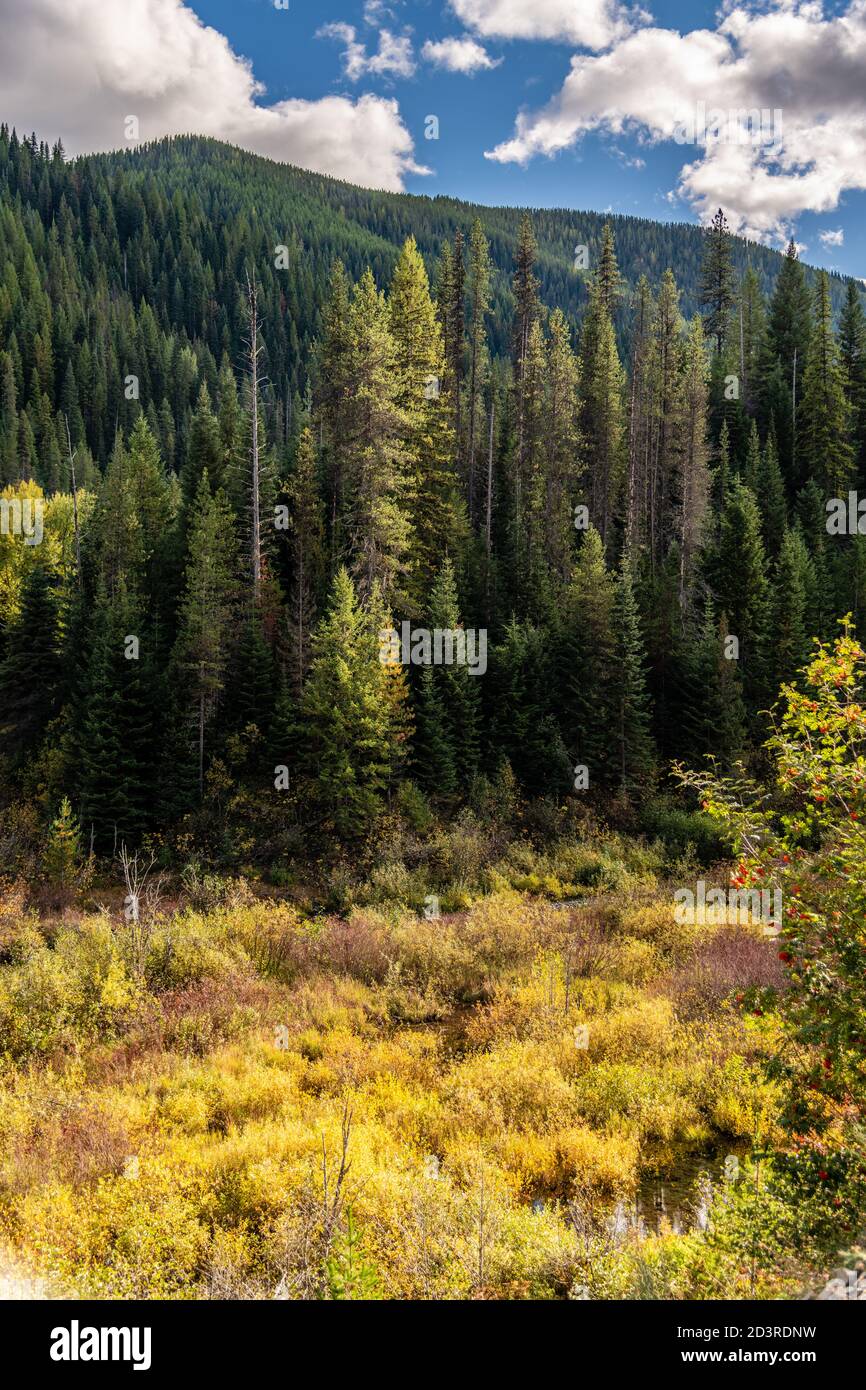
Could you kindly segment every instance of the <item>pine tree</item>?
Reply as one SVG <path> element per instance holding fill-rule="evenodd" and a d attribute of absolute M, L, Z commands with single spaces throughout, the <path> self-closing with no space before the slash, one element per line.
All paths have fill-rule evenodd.
<path fill-rule="evenodd" d="M 312 634 L 325 568 L 324 510 L 318 488 L 316 456 L 312 432 L 309 426 L 304 426 L 300 435 L 294 472 L 289 485 L 291 508 L 291 579 L 289 589 L 287 617 L 289 641 L 289 667 L 291 688 L 299 696 L 309 665 Z"/>
<path fill-rule="evenodd" d="M 547 376 L 543 424 L 544 430 L 545 470 L 544 521 L 545 552 L 550 572 L 562 586 L 570 580 L 573 560 L 574 513 L 582 471 L 578 397 L 579 365 L 571 344 L 569 327 L 562 311 L 556 310 L 551 316 L 547 355 Z"/>
<path fill-rule="evenodd" d="M 147 632 L 140 603 L 122 576 L 111 592 L 102 586 L 98 592 L 93 624 L 93 639 L 86 670 L 83 704 L 77 722 L 77 757 L 83 827 L 91 830 L 96 847 L 106 851 L 121 843 L 136 844 L 153 821 L 158 745 L 155 736 L 160 685 L 152 658 L 152 643 Z M 131 639 L 137 640 L 138 651 L 133 650 Z"/>
<path fill-rule="evenodd" d="M 809 634 L 806 627 L 808 594 L 813 578 L 810 574 L 811 562 L 800 532 L 795 529 L 786 531 L 781 545 L 773 587 L 771 605 L 771 688 L 775 691 L 785 682 L 789 682 L 808 660 L 810 651 Z"/>
<path fill-rule="evenodd" d="M 490 289 L 491 269 L 489 247 L 481 222 L 476 218 L 471 229 L 468 286 L 469 314 L 469 359 L 467 413 L 468 417 L 467 461 L 468 469 L 467 487 L 470 519 L 474 520 L 477 513 L 476 482 L 479 439 L 484 444 L 482 392 L 487 366 L 485 319 L 490 307 Z"/>
<path fill-rule="evenodd" d="M 216 711 L 224 680 L 237 595 L 235 531 L 232 514 L 223 493 L 211 495 L 209 478 L 205 472 L 200 480 L 190 523 L 184 590 L 179 610 L 179 631 L 173 657 L 184 690 L 183 713 L 189 732 L 189 744 L 195 748 L 199 797 L 203 796 L 206 737 Z"/>
<path fill-rule="evenodd" d="M 736 638 L 745 696 L 751 712 L 759 708 L 766 694 L 764 653 L 768 616 L 769 587 L 767 577 L 767 564 L 761 533 L 760 516 L 753 492 L 738 479 L 732 482 L 720 521 L 718 541 L 708 558 L 710 577 L 718 612 L 725 617 L 731 637 Z"/>
<path fill-rule="evenodd" d="M 460 546 L 464 529 L 454 468 L 455 437 L 446 399 L 439 390 L 446 369 L 443 343 L 423 261 L 412 237 L 403 246 L 392 280 L 388 302 L 388 324 L 395 351 L 396 402 L 404 420 L 403 458 L 407 481 L 407 496 L 412 502 L 414 541 L 413 552 L 414 572 L 411 591 L 416 611 L 428 592 L 442 553 Z"/>
<path fill-rule="evenodd" d="M 629 388 L 628 441 L 628 465 L 625 504 L 624 547 L 636 555 L 649 541 L 651 459 L 655 427 L 655 395 L 656 361 L 653 327 L 656 316 L 656 305 L 646 277 L 642 274 L 634 295 L 634 308 L 631 344 L 631 371 Z"/>
<path fill-rule="evenodd" d="M 202 382 L 199 392 L 190 430 L 186 457 L 180 472 L 181 486 L 185 510 L 191 510 L 199 489 L 201 477 L 207 472 L 212 490 L 216 491 L 223 483 L 224 448 L 219 422 L 213 411 L 210 395 L 206 383 Z"/>
<path fill-rule="evenodd" d="M 687 653 L 682 714 L 682 755 L 694 763 L 700 763 L 710 751 L 723 767 L 729 767 L 743 754 L 746 741 L 747 719 L 742 692 L 742 681 L 738 662 L 730 659 L 727 649 L 729 630 L 725 619 L 718 620 L 712 602 L 708 602 L 701 627 L 684 649 Z"/>
<path fill-rule="evenodd" d="M 761 455 L 756 491 L 761 517 L 763 538 L 768 555 L 772 557 L 778 556 L 787 524 L 787 507 L 784 483 L 778 461 L 775 438 L 772 432 Z"/>
<path fill-rule="evenodd" d="M 740 393 L 745 410 L 750 415 L 754 415 L 758 407 L 761 353 L 766 331 L 766 309 L 758 275 L 751 263 L 747 268 L 740 287 L 737 328 L 738 334 Z"/>
<path fill-rule="evenodd" d="M 614 622 L 615 586 L 605 566 L 604 549 L 599 533 L 591 525 L 583 537 L 572 582 L 564 603 L 563 623 L 559 646 L 558 706 L 563 737 L 573 764 L 587 766 L 591 787 L 607 786 L 612 780 L 611 762 L 615 734 L 613 701 L 615 651 Z"/>
<path fill-rule="evenodd" d="M 767 425 L 771 416 L 774 421 L 783 475 L 800 484 L 806 476 L 805 465 L 797 460 L 796 426 L 811 331 L 811 310 L 808 286 L 795 244 L 791 239 L 777 278 L 769 309 L 767 333 L 761 371 L 764 401 L 764 420 Z"/>
<path fill-rule="evenodd" d="M 828 275 L 820 270 L 816 279 L 814 323 L 803 378 L 802 407 L 798 418 L 802 461 L 809 473 L 822 481 L 829 497 L 844 497 L 854 477 L 854 452 L 851 445 L 850 409 L 846 394 L 846 379 L 833 329 Z"/>
<path fill-rule="evenodd" d="M 362 597 L 367 597 L 377 582 L 388 599 L 405 584 L 411 565 L 411 481 L 402 444 L 409 424 L 398 400 L 397 351 L 388 323 L 387 307 L 368 269 L 355 289 L 350 309 L 349 396 L 343 457 L 344 532 L 353 560 L 353 569 Z"/>
<path fill-rule="evenodd" d="M 62 890 L 66 890 L 72 886 L 80 863 L 81 851 L 80 825 L 74 814 L 68 797 L 64 796 L 61 800 L 57 815 L 51 824 L 43 857 L 43 866 L 49 883 Z"/>
<path fill-rule="evenodd" d="M 866 461 L 866 323 L 860 291 L 853 280 L 848 280 L 846 298 L 839 324 L 839 336 L 841 364 L 844 375 L 845 390 L 852 430 L 852 440 L 861 475 Z"/>
<path fill-rule="evenodd" d="M 617 580 L 614 623 L 616 662 L 615 729 L 615 762 L 621 794 L 628 797 L 648 785 L 654 773 L 654 752 L 650 730 L 650 713 L 646 686 L 645 655 L 630 565 L 626 558 Z"/>
<path fill-rule="evenodd" d="M 691 578 L 702 537 L 710 484 L 708 466 L 707 427 L 707 389 L 708 371 L 701 320 L 697 315 L 692 323 L 686 345 L 683 364 L 681 441 L 679 452 L 678 507 L 679 514 L 678 539 L 680 566 L 680 607 L 685 607 L 686 587 Z"/>
<path fill-rule="evenodd" d="M 606 222 L 602 230 L 602 244 L 597 272 L 595 278 L 601 304 L 605 312 L 613 319 L 616 311 L 621 284 L 621 278 L 616 258 L 613 231 L 610 223 Z"/>
<path fill-rule="evenodd" d="M 704 324 L 707 336 L 715 339 L 715 348 L 717 355 L 721 356 L 729 337 L 731 326 L 730 319 L 734 301 L 732 254 L 732 237 L 723 211 L 720 207 L 705 232 L 704 254 L 700 292 L 701 304 L 705 307 Z"/>
<path fill-rule="evenodd" d="M 328 519 L 332 564 L 344 554 L 347 542 L 342 530 L 344 515 L 344 451 L 347 438 L 350 382 L 350 352 L 351 346 L 349 281 L 342 261 L 337 260 L 332 268 L 328 296 L 323 311 L 322 339 L 319 352 L 315 402 L 321 423 L 321 441 L 323 449 L 323 468 L 327 492 Z"/>
<path fill-rule="evenodd" d="M 591 291 L 590 304 L 581 339 L 581 378 L 583 387 L 581 429 L 584 441 L 592 522 L 606 542 L 613 521 L 624 477 L 626 443 L 623 393 L 624 375 L 620 362 L 613 325 L 604 303 L 600 289 L 595 284 Z"/>
<path fill-rule="evenodd" d="M 342 840 L 355 840 L 367 835 L 382 813 L 393 772 L 405 754 L 409 730 L 404 671 L 380 661 L 380 628 L 374 629 L 368 613 L 360 606 L 349 573 L 341 568 L 334 580 L 329 609 L 313 638 L 313 657 L 300 708 L 305 723 L 304 766 L 310 806 L 322 833 L 332 832 Z"/>
<path fill-rule="evenodd" d="M 57 713 L 62 689 L 63 667 L 61 655 L 60 594 L 57 578 L 44 564 L 35 564 L 26 574 L 22 585 L 19 612 L 10 624 L 4 645 L 5 654 L 0 669 L 0 734 L 4 761 L 12 768 L 19 767 L 40 742 L 48 725 Z"/>
<path fill-rule="evenodd" d="M 480 677 L 473 674 L 468 663 L 455 662 L 452 666 L 435 667 L 435 675 L 453 752 L 453 761 L 458 782 L 465 789 L 479 772 L 480 746 Z M 430 594 L 429 617 L 431 628 L 456 634 L 462 627 L 453 564 L 445 557 Z"/>

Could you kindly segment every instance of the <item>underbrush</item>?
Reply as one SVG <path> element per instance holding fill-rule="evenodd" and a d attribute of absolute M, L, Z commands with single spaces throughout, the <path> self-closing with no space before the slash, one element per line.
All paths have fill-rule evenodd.
<path fill-rule="evenodd" d="M 490 872 L 496 890 L 458 911 L 423 915 L 371 885 L 372 901 L 341 916 L 311 914 L 286 902 L 260 900 L 236 883 L 224 894 L 197 874 L 186 906 L 133 926 L 106 911 L 39 920 L 11 893 L 3 911 L 0 977 L 0 1233 L 19 1259 L 65 1288 L 96 1297 L 357 1297 L 418 1298 L 713 1297 L 743 1287 L 743 1219 L 735 1183 L 715 1189 L 710 1227 L 701 1232 L 649 1231 L 621 1214 L 632 1207 L 642 1171 L 674 1171 L 682 1157 L 765 1144 L 772 1138 L 776 1098 L 758 1064 L 775 1036 L 772 1011 L 748 1014 L 735 1003 L 736 992 L 778 984 L 773 948 L 750 928 L 689 927 L 674 922 L 662 848 L 603 835 L 591 844 L 559 844 L 544 854 L 513 843 Z M 747 1275 L 758 1297 L 792 1289 L 803 1271 L 773 1257 Z"/>

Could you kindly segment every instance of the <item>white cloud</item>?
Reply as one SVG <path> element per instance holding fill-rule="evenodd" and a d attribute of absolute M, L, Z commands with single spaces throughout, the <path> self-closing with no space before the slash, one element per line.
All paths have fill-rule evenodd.
<path fill-rule="evenodd" d="M 829 230 L 819 232 L 819 240 L 827 247 L 841 247 L 844 243 L 844 233 L 843 229 Z"/>
<path fill-rule="evenodd" d="M 323 25 L 317 32 L 317 37 L 329 37 L 342 41 L 345 45 L 343 55 L 345 75 L 353 82 L 366 74 L 412 77 L 416 66 L 414 59 L 411 39 L 407 35 L 395 36 L 385 27 L 379 33 L 379 48 L 375 54 L 368 54 L 365 44 L 357 40 L 357 31 L 353 26 L 341 21 Z"/>
<path fill-rule="evenodd" d="M 376 188 L 401 189 L 407 172 L 423 172 L 413 159 L 413 142 L 394 101 L 367 94 L 356 100 L 331 95 L 318 100 L 289 99 L 263 105 L 265 90 L 246 59 L 236 55 L 225 37 L 205 24 L 180 0 L 124 0 L 123 5 L 102 0 L 0 0 L 5 34 L 15 36 L 0 47 L 0 81 L 4 120 L 51 140 L 60 135 L 70 154 L 123 147 L 125 117 L 138 116 L 142 141 L 185 132 L 210 135 L 272 158 Z"/>
<path fill-rule="evenodd" d="M 434 64 L 450 71 L 470 75 L 476 71 L 495 68 L 503 60 L 491 58 L 484 46 L 469 37 L 448 37 L 439 41 L 426 41 L 421 51 L 423 57 Z"/>
<path fill-rule="evenodd" d="M 624 5 L 618 0 L 450 0 L 451 9 L 467 27 L 485 37 L 513 39 L 547 40 L 571 43 L 600 51 L 622 38 L 636 25 L 647 21 L 649 17 L 643 10 Z"/>
<path fill-rule="evenodd" d="M 693 120 L 700 102 L 709 111 L 783 110 L 782 128 L 773 144 L 740 143 L 710 134 L 704 143 L 694 146 L 680 172 L 677 193 L 704 218 L 723 205 L 735 230 L 762 240 L 786 238 L 801 211 L 832 212 L 845 189 L 866 188 L 866 0 L 852 0 L 845 11 L 827 17 L 817 0 L 770 0 L 769 7 L 743 2 L 723 16 L 715 30 L 695 30 L 687 34 L 653 27 L 634 31 L 599 56 L 575 55 L 563 87 L 542 110 L 518 113 L 514 136 L 486 154 L 496 161 L 525 163 L 537 154 L 552 155 L 575 144 L 586 132 L 635 133 L 647 144 L 673 140 L 679 123 Z"/>

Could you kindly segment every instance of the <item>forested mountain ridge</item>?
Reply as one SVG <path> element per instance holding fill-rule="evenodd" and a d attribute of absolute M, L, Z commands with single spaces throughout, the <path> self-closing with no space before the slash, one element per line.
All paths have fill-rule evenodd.
<path fill-rule="evenodd" d="M 519 234 L 521 209 L 483 207 L 448 198 L 377 192 L 273 162 L 201 136 L 167 139 L 141 148 L 66 162 L 33 139 L 21 141 L 0 129 L 0 208 L 5 221 L 0 249 L 5 264 L 18 262 L 22 239 L 31 247 L 42 287 L 50 287 L 54 310 L 64 309 L 68 342 L 61 332 L 56 345 L 54 404 L 58 404 L 70 355 L 75 368 L 82 344 L 81 317 L 96 323 L 107 313 L 123 320 L 127 301 L 139 315 L 147 303 L 142 330 L 151 339 L 154 327 L 191 345 L 214 360 L 206 365 L 210 385 L 224 350 L 237 360 L 243 316 L 238 268 L 255 262 L 262 283 L 261 304 L 273 409 L 285 411 L 287 398 L 305 389 L 310 348 L 321 331 L 321 313 L 332 261 L 339 256 L 353 281 L 369 266 L 380 285 L 391 278 L 402 241 L 413 235 L 432 277 L 442 245 L 478 217 L 489 241 L 491 265 L 489 340 L 494 357 L 509 354 L 508 326 L 513 309 L 511 269 Z M 614 228 L 620 272 L 632 289 L 644 273 L 655 288 L 668 268 L 676 272 L 683 314 L 689 318 L 699 306 L 703 230 L 693 225 L 562 209 L 533 211 L 540 298 L 549 309 L 560 308 L 576 327 L 588 304 L 589 275 L 600 251 L 604 223 Z M 731 256 L 738 276 L 752 265 L 762 293 L 768 294 L 780 266 L 780 252 L 734 237 Z M 624 300 L 613 314 L 621 353 L 628 357 L 628 303 Z M 833 273 L 829 286 L 834 315 L 841 310 L 846 282 Z M 88 443 L 103 463 L 112 440 L 90 432 Z M 289 268 L 275 269 L 275 247 L 287 246 Z M 574 269 L 578 246 L 588 247 L 588 269 Z M 109 416 L 125 421 L 124 401 L 110 400 Z M 59 268 L 51 224 L 63 250 L 64 268 Z"/>
<path fill-rule="evenodd" d="M 178 825 L 210 855 L 273 864 L 364 840 L 399 796 L 449 812 L 513 793 L 555 801 L 575 790 L 626 815 L 646 802 L 674 757 L 750 756 L 765 734 L 764 710 L 842 613 L 864 608 L 866 556 L 861 535 L 828 536 L 825 503 L 863 482 L 866 463 L 866 332 L 861 291 L 785 257 L 735 241 L 721 212 L 708 230 L 607 221 L 581 278 L 571 264 L 579 228 L 571 214 L 472 209 L 454 202 L 369 193 L 194 139 L 80 161 L 0 132 L 0 479 L 10 504 L 44 507 L 45 536 L 0 535 L 0 731 L 6 760 L 3 793 L 49 818 L 66 792 L 99 851 Z M 482 630 L 491 646 L 482 681 L 465 665 L 380 659 L 379 638 L 394 621 L 437 631 Z M 654 250 L 640 235 L 683 238 L 701 252 L 690 293 L 702 312 L 691 314 L 678 278 L 690 257 L 630 285 L 619 259 L 635 273 Z"/>

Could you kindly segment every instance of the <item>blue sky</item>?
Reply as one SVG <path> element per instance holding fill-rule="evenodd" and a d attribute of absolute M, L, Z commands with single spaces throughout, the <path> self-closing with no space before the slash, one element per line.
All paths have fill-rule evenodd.
<path fill-rule="evenodd" d="M 632 135 L 589 134 L 556 156 L 538 155 L 525 165 L 495 163 L 484 155 L 511 134 L 519 108 L 540 108 L 561 87 L 576 49 L 574 43 L 481 37 L 480 41 L 498 66 L 469 76 L 447 71 L 417 57 L 425 42 L 467 35 L 466 27 L 448 6 L 428 0 L 394 4 L 366 22 L 362 0 L 290 0 L 289 11 L 277 10 L 271 0 L 193 0 L 192 7 L 203 21 L 227 35 L 236 51 L 252 60 L 255 75 L 267 86 L 266 102 L 291 97 L 317 98 L 330 91 L 354 96 L 367 91 L 398 99 L 402 118 L 414 139 L 417 160 L 434 171 L 429 175 L 408 174 L 404 184 L 410 192 L 447 194 L 488 203 L 604 209 L 662 220 L 699 220 L 699 214 L 683 199 L 670 200 L 685 158 L 693 153 L 672 141 L 649 145 Z M 793 225 L 808 261 L 866 276 L 862 228 L 866 204 L 864 191 L 848 191 L 835 211 L 816 213 L 803 209 Z M 411 77 L 366 72 L 355 82 L 345 77 L 341 41 L 316 35 L 329 23 L 350 24 L 368 51 L 376 51 L 379 26 L 385 25 L 393 35 L 409 34 L 417 67 Z M 718 6 L 702 0 L 648 0 L 655 25 L 682 32 L 713 27 Z M 439 116 L 439 140 L 424 140 L 425 118 L 432 113 Z M 819 232 L 843 232 L 843 245 L 821 244 Z M 827 14 L 845 9 L 842 4 L 826 7 Z M 533 0 L 521 0 L 531 10 Z"/>
<path fill-rule="evenodd" d="M 777 246 L 793 234 L 808 262 L 866 277 L 866 0 L 668 0 L 289 0 L 288 10 L 264 0 L 0 0 L 7 42 L 0 51 L 0 116 L 50 139 L 60 136 L 71 153 L 122 145 L 126 113 L 140 114 L 142 140 L 191 130 L 366 185 L 501 204 L 607 210 L 662 220 L 704 221 L 722 204 L 735 230 Z M 749 144 L 734 120 L 702 142 L 675 136 L 698 110 L 725 113 L 757 108 L 780 112 L 764 145 Z M 428 117 L 438 117 L 438 139 L 425 139 Z"/>

